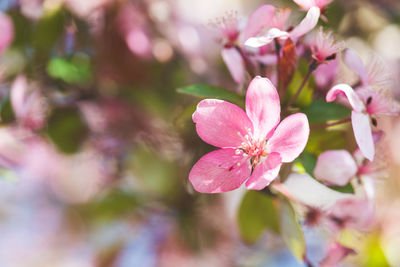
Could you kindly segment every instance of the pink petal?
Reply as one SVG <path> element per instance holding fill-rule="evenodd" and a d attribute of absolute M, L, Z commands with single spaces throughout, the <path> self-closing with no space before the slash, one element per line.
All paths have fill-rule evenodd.
<path fill-rule="evenodd" d="M 333 102 L 336 98 L 338 94 L 344 94 L 347 98 L 353 110 L 357 112 L 361 112 L 365 110 L 365 105 L 353 89 L 353 88 L 346 84 L 338 84 L 329 90 L 326 96 L 326 101 L 329 102 Z"/>
<path fill-rule="evenodd" d="M 323 8 L 327 5 L 331 3 L 333 0 L 315 0 L 316 4 L 316 6 L 317 6 L 322 9 Z"/>
<path fill-rule="evenodd" d="M 290 33 L 290 37 L 293 39 L 298 38 L 304 35 L 313 29 L 317 24 L 319 19 L 320 13 L 320 9 L 317 7 L 311 7 L 308 11 L 306 17 L 301 21 L 299 25 L 294 28 Z"/>
<path fill-rule="evenodd" d="M 313 0 L 292 0 L 301 7 L 306 10 L 309 10 L 311 7 L 316 6 L 315 1 Z"/>
<path fill-rule="evenodd" d="M 24 76 L 20 75 L 14 81 L 11 88 L 10 97 L 11 104 L 14 112 L 17 118 L 19 119 L 23 118 L 26 114 L 26 110 L 25 103 L 27 95 L 27 87 L 28 87 L 26 78 Z"/>
<path fill-rule="evenodd" d="M 327 254 L 324 259 L 320 262 L 320 266 L 323 267 L 334 267 L 338 266 L 343 259 L 348 255 L 351 254 L 355 254 L 355 250 L 346 247 L 336 242 L 332 242 L 329 246 Z"/>
<path fill-rule="evenodd" d="M 277 153 L 270 153 L 265 160 L 256 166 L 251 176 L 246 183 L 246 187 L 251 190 L 262 190 L 267 186 L 278 176 L 279 172 L 282 162 L 280 155 Z"/>
<path fill-rule="evenodd" d="M 241 186 L 245 180 L 249 177 L 251 170 L 249 163 L 242 155 L 235 155 L 235 149 L 227 149 L 222 149 L 213 151 L 203 156 L 193 167 L 189 174 L 189 179 L 196 191 L 203 193 L 219 193 L 233 190 Z"/>
<path fill-rule="evenodd" d="M 318 87 L 323 89 L 327 89 L 328 86 L 330 86 L 337 76 L 339 67 L 339 61 L 337 58 L 334 60 L 328 61 L 327 64 L 323 64 L 319 65 L 317 69 L 314 72 L 314 76 L 313 74 L 316 83 Z"/>
<path fill-rule="evenodd" d="M 306 10 L 307 10 L 314 6 L 315 7 L 317 7 L 321 9 L 325 7 L 327 5 L 333 1 L 334 0 L 292 0 L 296 3 L 301 7 Z"/>
<path fill-rule="evenodd" d="M 138 27 L 134 27 L 128 31 L 125 35 L 125 41 L 130 51 L 138 56 L 143 57 L 148 57 L 151 53 L 151 41 L 147 33 L 142 28 Z"/>
<path fill-rule="evenodd" d="M 232 77 L 236 83 L 241 84 L 243 83 L 245 73 L 244 62 L 242 57 L 240 53 L 236 48 L 232 47 L 230 48 L 224 48 L 221 53 L 222 53 L 222 57 Z"/>
<path fill-rule="evenodd" d="M 225 101 L 213 99 L 207 99 L 200 101 L 192 117 L 194 122 L 196 123 L 196 130 L 201 139 L 208 143 L 217 147 L 239 147 L 243 141 L 243 137 L 254 129 L 250 120 L 242 109 L 235 105 Z"/>
<path fill-rule="evenodd" d="M 359 56 L 354 50 L 349 48 L 345 51 L 344 56 L 344 60 L 347 66 L 356 73 L 357 73 L 361 80 L 363 84 L 366 84 L 368 80 L 367 73 L 367 71 L 363 62 Z"/>
<path fill-rule="evenodd" d="M 392 96 L 391 91 L 383 89 L 381 90 L 375 89 L 371 87 L 363 87 L 356 90 L 357 94 L 361 100 L 365 103 L 369 100 L 370 101 L 366 109 L 367 113 L 372 114 L 390 116 L 395 116 L 399 114 L 400 110 L 400 105 Z"/>
<path fill-rule="evenodd" d="M 301 113 L 296 113 L 285 118 L 278 126 L 272 136 L 267 143 L 267 150 L 270 152 L 278 152 L 282 158 L 282 162 L 290 162 L 297 158 L 304 149 L 307 143 L 309 135 L 309 125 L 308 120 L 306 115 Z"/>
<path fill-rule="evenodd" d="M 279 96 L 274 86 L 269 79 L 257 76 L 253 79 L 248 88 L 246 96 L 246 112 L 248 116 L 252 122 L 254 128 L 253 137 L 259 140 L 265 139 L 269 132 L 276 127 L 280 120 L 280 101 Z"/>
<path fill-rule="evenodd" d="M 263 28 L 269 26 L 270 23 L 276 9 L 274 6 L 270 5 L 262 5 L 262 6 L 255 10 L 250 17 L 242 33 L 242 36 L 243 40 L 246 40 L 257 35 Z"/>
<path fill-rule="evenodd" d="M 320 183 L 307 174 L 292 173 L 287 179 L 284 183 L 284 185 L 291 196 L 297 201 L 305 205 L 326 211 L 330 210 L 337 201 L 341 199 L 347 198 L 352 195 L 343 193 L 333 190 L 326 186 Z"/>
<path fill-rule="evenodd" d="M 338 200 L 330 212 L 330 217 L 333 217 L 342 221 L 342 224 L 336 225 L 340 230 L 340 227 L 347 227 L 358 230 L 363 231 L 367 230 L 372 224 L 375 218 L 374 212 L 374 208 L 372 200 L 368 198 L 364 197 L 363 198 L 352 196 L 351 197 Z M 329 226 L 335 231 L 335 224 L 333 224 Z M 332 223 L 335 223 L 338 220 L 336 220 Z"/>
<path fill-rule="evenodd" d="M 0 12 L 0 33 L 1 31 L 0 38 L 0 54 L 10 45 L 14 37 L 14 32 L 13 23 L 9 16 L 5 14 Z"/>
<path fill-rule="evenodd" d="M 358 168 L 355 161 L 349 152 L 345 150 L 330 150 L 324 152 L 319 156 L 314 170 L 314 174 L 315 178 L 329 185 L 335 185 L 342 186 L 347 185 L 349 181 L 357 172 Z"/>
<path fill-rule="evenodd" d="M 372 161 L 373 160 L 375 151 L 373 139 L 372 132 L 370 124 L 370 117 L 366 114 L 353 111 L 351 116 L 353 129 L 356 141 L 361 151 L 366 158 Z"/>
<path fill-rule="evenodd" d="M 256 37 L 252 37 L 247 40 L 246 39 L 245 45 L 249 47 L 256 48 L 261 47 L 270 43 L 276 38 L 280 38 L 285 39 L 290 35 L 286 31 L 282 31 L 276 28 L 271 28 L 265 36 Z"/>

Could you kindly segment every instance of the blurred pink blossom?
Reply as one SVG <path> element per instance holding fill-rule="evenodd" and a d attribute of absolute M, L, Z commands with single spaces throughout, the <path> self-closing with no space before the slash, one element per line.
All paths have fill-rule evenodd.
<path fill-rule="evenodd" d="M 83 1 L 79 0 L 60 0 L 65 3 L 68 8 L 77 15 L 83 18 L 86 18 L 101 10 L 104 6 L 110 3 L 115 0 L 87 0 Z"/>
<path fill-rule="evenodd" d="M 244 41 L 257 34 L 265 27 L 269 24 L 269 20 L 264 19 L 272 16 L 276 8 L 270 5 L 263 5 L 254 11 L 248 20 L 244 28 L 240 30 L 239 20 L 236 13 L 232 12 L 223 17 L 216 20 L 212 23 L 218 30 L 220 41 L 224 47 L 222 51 L 222 57 L 233 78 L 236 83 L 240 84 L 244 81 L 245 67 L 245 63 L 242 55 L 240 51 L 236 46 L 241 46 Z"/>
<path fill-rule="evenodd" d="M 371 56 L 365 65 L 362 60 L 358 54 L 354 50 L 349 48 L 345 51 L 344 56 L 344 60 L 348 67 L 356 73 L 359 77 L 360 81 L 356 89 L 361 88 L 372 87 L 380 90 L 383 89 L 389 89 L 391 81 L 391 76 L 390 71 L 384 62 L 376 55 Z"/>
<path fill-rule="evenodd" d="M 369 229 L 373 223 L 375 219 L 374 207 L 372 199 L 366 196 L 354 196 L 347 198 L 338 200 L 331 210 L 327 214 L 328 219 L 329 217 L 329 222 L 327 226 L 333 231 L 336 231 L 348 228 L 354 229 L 360 231 L 365 231 Z"/>
<path fill-rule="evenodd" d="M 370 119 L 376 127 L 376 120 L 373 115 L 394 115 L 399 113 L 400 109 L 398 103 L 391 98 L 391 96 L 382 91 L 375 90 L 371 88 L 366 88 L 361 90 L 355 91 L 348 84 L 339 84 L 330 89 L 326 96 L 326 102 L 333 102 L 339 94 L 346 96 L 352 109 L 351 119 L 354 133 L 357 143 L 361 151 L 368 160 L 373 160 L 375 152 L 372 130 L 370 124 Z"/>
<path fill-rule="evenodd" d="M 18 122 L 24 127 L 35 130 L 40 128 L 44 125 L 46 116 L 46 104 L 43 97 L 40 92 L 36 88 L 33 92 L 29 92 L 29 87 L 28 82 L 25 76 L 19 75 L 15 80 L 12 85 L 10 98 L 14 113 Z"/>
<path fill-rule="evenodd" d="M 241 108 L 228 102 L 214 99 L 206 99 L 199 103 L 193 117 L 198 135 L 207 143 L 222 148 L 209 153 L 202 157 L 193 167 L 189 175 L 189 179 L 196 190 L 205 193 L 213 193 L 224 192 L 236 189 L 247 180 L 246 185 L 247 189 L 260 190 L 268 186 L 270 182 L 276 178 L 283 162 L 291 162 L 302 152 L 307 142 L 309 133 L 308 118 L 303 114 L 299 113 L 291 115 L 283 120 L 280 124 L 280 105 L 279 96 L 275 88 L 268 79 L 257 76 L 250 84 L 246 96 L 246 114 Z"/>
<path fill-rule="evenodd" d="M 339 61 L 336 57 L 335 59 L 329 61 L 325 64 L 323 64 L 319 65 L 317 69 L 314 72 L 314 79 L 318 88 L 323 90 L 325 89 L 329 89 L 329 85 L 330 87 L 336 79 L 339 67 Z"/>
<path fill-rule="evenodd" d="M 366 161 L 361 151 L 357 149 L 352 155 L 346 150 L 328 150 L 319 155 L 314 171 L 314 177 L 328 185 L 343 186 L 349 183 L 351 179 L 357 176 L 364 179 L 363 180 L 371 178 L 377 178 L 383 175 L 382 171 L 381 162 L 376 162 L 380 159 L 375 157 L 374 161 Z"/>
<path fill-rule="evenodd" d="M 43 14 L 43 0 L 20 0 L 19 2 L 21 10 L 21 13 L 25 15 L 27 17 L 34 20 L 38 20 Z"/>
<path fill-rule="evenodd" d="M 326 151 L 319 155 L 314 171 L 315 178 L 329 185 L 343 186 L 349 183 L 350 179 L 356 175 L 358 169 L 355 161 L 352 156 L 348 151 L 344 150 L 330 150 Z"/>
<path fill-rule="evenodd" d="M 10 45 L 14 37 L 14 32 L 13 23 L 10 17 L 4 13 L 0 12 L 0 33 L 1 31 L 0 40 L 0 54 L 2 54 L 6 48 Z"/>
<path fill-rule="evenodd" d="M 341 261 L 347 256 L 350 254 L 355 254 L 354 250 L 344 246 L 337 242 L 331 242 L 328 249 L 326 257 L 320 262 L 320 266 L 323 267 L 334 267 L 338 266 Z"/>
<path fill-rule="evenodd" d="M 118 25 L 128 47 L 130 51 L 136 55 L 141 57 L 148 58 L 151 54 L 151 42 L 148 31 L 147 26 L 148 28 L 146 19 L 143 14 L 138 7 L 130 4 L 126 4 L 120 11 L 118 15 Z"/>
<path fill-rule="evenodd" d="M 333 1 L 334 0 L 292 0 L 301 7 L 306 10 L 308 10 L 313 7 L 317 7 L 320 9 L 322 9 Z"/>

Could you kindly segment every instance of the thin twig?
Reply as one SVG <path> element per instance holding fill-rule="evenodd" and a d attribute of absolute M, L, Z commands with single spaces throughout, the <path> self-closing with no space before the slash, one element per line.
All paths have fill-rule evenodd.
<path fill-rule="evenodd" d="M 278 92 L 279 94 L 283 93 L 281 91 L 280 75 L 280 54 L 281 46 L 277 38 L 274 39 L 275 45 L 275 49 L 277 60 L 277 82 Z"/>
<path fill-rule="evenodd" d="M 302 91 L 305 85 L 308 81 L 312 73 L 312 71 L 308 71 L 301 84 L 297 90 L 295 94 L 290 100 L 286 106 L 284 110 L 285 111 L 295 102 Z"/>
<path fill-rule="evenodd" d="M 308 81 L 310 77 L 314 70 L 316 70 L 319 64 L 315 61 L 312 61 L 310 65 L 309 66 L 307 73 L 298 89 L 297 90 L 295 94 L 290 100 L 286 106 L 284 110 L 285 113 L 289 107 L 296 101 L 303 89 L 305 85 Z"/>
<path fill-rule="evenodd" d="M 321 124 L 311 125 L 311 129 L 320 129 L 327 128 L 339 125 L 350 122 L 351 120 L 350 116 L 349 118 L 347 118 L 337 121 L 334 122 Z"/>

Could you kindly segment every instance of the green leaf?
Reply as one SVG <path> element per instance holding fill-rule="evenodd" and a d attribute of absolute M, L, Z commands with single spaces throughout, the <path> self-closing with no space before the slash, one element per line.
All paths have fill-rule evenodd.
<path fill-rule="evenodd" d="M 321 123 L 325 122 L 329 120 L 339 120 L 347 118 L 350 116 L 350 110 L 346 107 L 342 105 L 335 103 L 329 103 L 323 100 L 315 100 L 307 107 L 302 110 L 308 117 L 310 123 Z"/>
<path fill-rule="evenodd" d="M 302 231 L 294 210 L 288 200 L 282 199 L 280 203 L 280 222 L 281 234 L 284 242 L 288 248 L 297 259 L 302 263 L 306 254 L 306 247 L 304 235 Z"/>
<path fill-rule="evenodd" d="M 185 124 L 188 120 L 192 118 L 192 114 L 195 112 L 197 105 L 191 105 L 187 107 L 175 118 L 174 123 L 175 126 L 181 128 L 183 128 Z"/>
<path fill-rule="evenodd" d="M 342 186 L 329 186 L 330 189 L 343 193 L 347 193 L 354 194 L 355 192 L 353 186 L 352 187 L 351 183 L 346 184 L 348 185 Z"/>
<path fill-rule="evenodd" d="M 177 92 L 191 95 L 202 98 L 214 98 L 224 100 L 231 102 L 232 102 L 241 106 L 244 106 L 244 98 L 234 93 L 227 91 L 227 90 L 220 87 L 211 85 L 203 84 L 193 84 L 195 85 L 191 85 L 177 89 Z"/>
<path fill-rule="evenodd" d="M 0 102 L 0 113 L 1 123 L 3 123 L 7 124 L 12 122 L 15 121 L 15 116 L 12 107 L 11 102 L 9 96 L 5 96 Z"/>
<path fill-rule="evenodd" d="M 301 107 L 309 106 L 312 100 L 313 90 L 311 86 L 310 85 L 310 79 L 304 86 L 304 87 L 298 97 L 294 103 L 296 106 Z M 294 75 L 292 80 L 288 88 L 288 93 L 286 96 L 286 102 L 293 97 L 296 93 L 303 80 L 305 75 L 303 76 L 300 72 L 296 72 Z"/>
<path fill-rule="evenodd" d="M 65 16 L 61 7 L 55 7 L 57 8 L 47 10 L 45 14 L 41 18 L 38 22 L 35 30 L 33 34 L 33 42 L 34 46 L 42 51 L 46 51 L 48 53 L 57 40 L 60 38 L 64 30 Z"/>
<path fill-rule="evenodd" d="M 342 149 L 346 146 L 346 133 L 342 131 L 321 129 L 322 130 L 314 130 L 310 132 L 310 136 L 306 148 L 307 151 L 316 155 L 317 155 L 327 150 Z"/>
<path fill-rule="evenodd" d="M 79 205 L 78 208 L 83 216 L 84 215 L 86 220 L 103 221 L 112 221 L 129 214 L 132 214 L 133 210 L 142 202 L 136 195 L 116 189 L 111 191 L 104 195 L 99 198 L 85 204 Z"/>
<path fill-rule="evenodd" d="M 85 84 L 90 83 L 92 78 L 92 74 L 91 65 L 88 57 L 84 55 L 76 55 L 69 60 L 61 58 L 54 58 L 50 60 L 47 66 L 47 72 L 51 77 L 56 79 L 60 79 L 67 83 L 74 84 Z"/>
<path fill-rule="evenodd" d="M 241 236 L 245 242 L 250 243 L 256 242 L 263 232 L 264 230 L 269 229 L 279 234 L 279 224 L 278 215 L 274 201 L 271 197 L 266 194 L 259 191 L 248 191 L 245 195 L 243 199 L 240 207 L 238 213 L 238 223 Z"/>
<path fill-rule="evenodd" d="M 312 176 L 313 176 L 313 172 L 316 165 L 317 159 L 317 157 L 313 154 L 307 151 L 304 151 L 296 160 L 296 162 L 300 162 L 301 164 L 304 168 L 306 172 Z"/>
<path fill-rule="evenodd" d="M 52 115 L 50 117 L 48 122 L 47 133 L 50 138 L 54 143 L 60 151 L 67 153 L 73 153 L 77 152 L 84 141 L 88 133 L 88 129 L 80 114 L 78 110 L 74 108 L 61 108 L 53 111 Z"/>

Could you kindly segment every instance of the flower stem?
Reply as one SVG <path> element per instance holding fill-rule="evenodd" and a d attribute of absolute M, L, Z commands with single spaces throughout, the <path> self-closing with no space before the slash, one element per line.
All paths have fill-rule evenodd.
<path fill-rule="evenodd" d="M 319 124 L 311 126 L 312 129 L 319 129 L 331 127 L 339 125 L 350 122 L 351 120 L 350 116 L 349 118 L 347 118 L 337 121 L 330 123 Z"/>
<path fill-rule="evenodd" d="M 250 75 L 252 77 L 256 76 L 256 72 L 253 65 L 249 60 L 245 53 L 244 52 L 239 46 L 235 46 L 235 48 L 240 54 L 242 58 L 245 65 L 245 67 L 247 71 Z"/>
<path fill-rule="evenodd" d="M 286 106 L 284 110 L 285 111 L 296 101 L 303 89 L 305 85 L 308 81 L 311 75 L 316 68 L 317 68 L 318 64 L 317 62 L 313 61 L 310 65 L 308 69 L 308 71 L 302 82 L 297 90 L 295 94 L 290 100 Z"/>
<path fill-rule="evenodd" d="M 282 91 L 281 93 L 280 76 L 280 54 L 281 46 L 277 38 L 275 38 L 274 41 L 275 45 L 275 49 L 277 60 L 277 78 L 278 82 L 277 83 L 277 87 L 279 95 L 281 95 Z"/>

